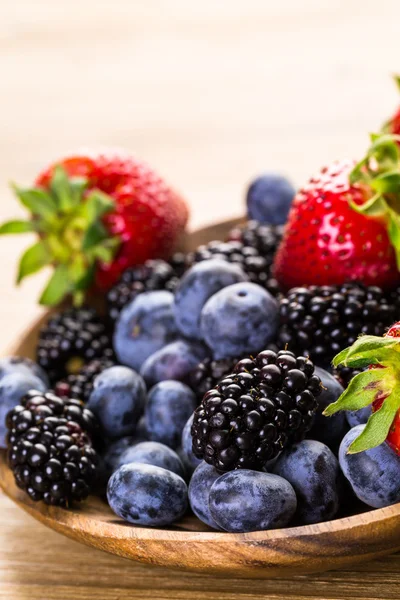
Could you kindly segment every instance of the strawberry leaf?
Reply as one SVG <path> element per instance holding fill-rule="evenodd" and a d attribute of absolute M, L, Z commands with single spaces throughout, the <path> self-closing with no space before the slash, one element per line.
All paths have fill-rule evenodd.
<path fill-rule="evenodd" d="M 92 223 L 99 220 L 103 216 L 114 209 L 115 203 L 113 199 L 109 196 L 98 190 L 94 190 L 89 194 L 83 207 L 84 212 L 89 223 Z"/>
<path fill-rule="evenodd" d="M 400 387 L 398 384 L 393 390 L 393 392 L 383 403 L 380 409 L 371 415 L 363 432 L 353 441 L 348 450 L 348 454 L 354 454 L 379 446 L 386 440 L 392 424 L 399 409 L 399 401 Z"/>
<path fill-rule="evenodd" d="M 0 226 L 0 235 L 11 234 L 18 234 L 30 232 L 36 231 L 34 221 L 14 220 L 5 223 Z"/>
<path fill-rule="evenodd" d="M 26 251 L 21 258 L 18 272 L 17 281 L 18 285 L 24 278 L 37 272 L 42 268 L 51 262 L 51 256 L 46 246 L 43 242 L 37 242 Z"/>
<path fill-rule="evenodd" d="M 40 299 L 40 304 L 47 306 L 54 306 L 58 304 L 71 292 L 73 285 L 69 277 L 68 268 L 66 265 L 60 264 L 55 270 Z"/>
<path fill-rule="evenodd" d="M 57 210 L 57 206 L 49 193 L 41 188 L 21 188 L 13 184 L 13 189 L 21 203 L 35 216 L 43 218 L 46 221 L 52 220 L 56 216 Z"/>
<path fill-rule="evenodd" d="M 348 410 L 352 411 L 361 409 L 369 405 L 381 394 L 390 394 L 395 386 L 395 379 L 388 368 L 384 370 L 379 369 L 374 369 L 360 373 L 355 376 L 351 381 L 348 387 L 342 394 L 336 402 L 329 405 L 323 412 L 323 416 L 331 416 L 342 410 Z"/>
<path fill-rule="evenodd" d="M 381 363 L 393 356 L 393 351 L 400 351 L 400 339 L 389 337 L 381 337 L 365 335 L 358 338 L 352 346 L 342 351 L 334 357 L 332 363 L 334 367 L 343 366 L 357 368 Z"/>
<path fill-rule="evenodd" d="M 70 180 L 64 168 L 60 166 L 55 166 L 50 183 L 50 188 L 55 202 L 59 210 L 64 213 L 69 213 L 80 201 L 82 196 L 78 196 L 71 188 Z"/>
<path fill-rule="evenodd" d="M 86 251 L 92 248 L 97 245 L 101 242 L 108 238 L 108 234 L 103 224 L 99 221 L 94 221 L 89 227 L 85 233 L 83 240 L 82 246 L 82 250 Z"/>

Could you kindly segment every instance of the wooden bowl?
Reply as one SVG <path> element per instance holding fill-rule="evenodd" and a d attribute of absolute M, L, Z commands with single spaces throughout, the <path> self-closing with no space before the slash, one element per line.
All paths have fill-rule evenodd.
<path fill-rule="evenodd" d="M 6 464 L 5 452 L 0 452 L 0 486 L 9 497 L 35 518 L 51 528 L 73 539 L 119 556 L 149 564 L 210 574 L 250 578 L 270 578 L 335 569 L 384 555 L 400 549 L 400 504 L 341 519 L 315 525 L 244 534 L 233 534 L 213 532 L 194 517 L 187 517 L 171 529 L 155 529 L 134 527 L 117 518 L 102 499 L 91 497 L 79 507 L 69 510 L 47 506 L 43 503 L 34 503 L 15 485 L 12 474 Z M 190 237 L 188 248 L 196 248 L 199 244 L 215 239 L 224 239 L 227 232 L 238 221 L 230 221 L 197 231 Z M 32 326 L 9 353 L 33 357 L 37 335 L 42 319 Z"/>

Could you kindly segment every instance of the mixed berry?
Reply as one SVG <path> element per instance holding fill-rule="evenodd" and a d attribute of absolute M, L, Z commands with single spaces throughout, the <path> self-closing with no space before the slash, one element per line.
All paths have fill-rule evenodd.
<path fill-rule="evenodd" d="M 23 203 L 28 193 L 32 218 L 24 224 L 5 223 L 0 234 L 35 230 L 55 272 L 41 298 L 42 304 L 58 306 L 41 329 L 36 349 L 37 362 L 15 356 L 0 360 L 0 447 L 6 448 L 16 484 L 34 500 L 67 508 L 91 494 L 100 493 L 118 517 L 138 526 L 167 528 L 190 511 L 213 530 L 243 532 L 323 522 L 364 509 L 385 507 L 400 501 L 400 334 L 399 215 L 400 147 L 393 118 L 359 163 L 342 162 L 326 167 L 296 194 L 287 179 L 269 173 L 256 179 L 247 190 L 248 220 L 228 233 L 227 238 L 206 243 L 189 253 L 174 253 L 189 215 L 183 199 L 148 167 L 124 155 L 100 154 L 67 157 L 40 174 L 33 190 L 16 190 Z M 32 273 L 22 263 L 20 279 Z M 73 308 L 60 306 L 64 299 L 72 300 Z M 54 230 L 58 231 L 59 245 L 54 245 Z"/>

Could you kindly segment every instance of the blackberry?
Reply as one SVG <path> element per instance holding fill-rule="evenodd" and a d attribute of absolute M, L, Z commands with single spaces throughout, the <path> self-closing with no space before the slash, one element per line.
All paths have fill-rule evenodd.
<path fill-rule="evenodd" d="M 255 220 L 249 220 L 244 226 L 232 228 L 228 236 L 229 241 L 239 241 L 245 246 L 249 246 L 255 248 L 262 257 L 266 259 L 269 271 L 271 271 L 277 249 L 282 239 L 283 235 L 284 227 L 261 223 Z"/>
<path fill-rule="evenodd" d="M 205 245 L 198 247 L 196 251 L 187 255 L 187 264 L 189 268 L 193 264 L 214 258 L 219 258 L 227 261 L 231 263 L 239 264 L 252 282 L 264 287 L 274 295 L 278 294 L 279 290 L 277 282 L 271 275 L 271 264 L 265 257 L 261 256 L 255 247 L 245 245 L 239 241 L 231 241 L 225 242 L 217 241 L 213 241 Z"/>
<path fill-rule="evenodd" d="M 21 401 L 7 416 L 6 423 L 9 430 L 8 441 L 8 463 L 13 472 L 16 484 L 27 493 L 33 501 L 43 500 L 46 504 L 67 507 L 74 501 L 80 501 L 86 498 L 97 475 L 98 457 L 92 445 L 90 435 L 97 430 L 96 420 L 92 413 L 84 407 L 81 402 L 72 399 L 64 400 L 51 393 L 42 394 L 33 390 L 26 395 Z"/>
<path fill-rule="evenodd" d="M 62 397 L 72 398 L 78 398 L 86 403 L 88 400 L 93 389 L 93 385 L 94 379 L 106 369 L 115 365 L 115 361 L 105 358 L 99 358 L 101 359 L 96 359 L 83 366 L 81 370 L 77 373 L 72 373 L 66 378 L 56 383 L 54 390 L 56 394 Z"/>
<path fill-rule="evenodd" d="M 201 404 L 195 411 L 192 429 L 193 453 L 222 472 L 240 468 L 261 470 L 267 461 L 277 456 L 281 450 L 290 444 L 301 440 L 311 426 L 317 406 L 316 398 L 321 391 L 321 381 L 314 373 L 314 364 L 306 357 L 296 357 L 292 352 L 265 350 L 253 358 L 242 359 L 235 367 L 233 373 L 226 377 L 213 389 L 206 393 Z"/>
<path fill-rule="evenodd" d="M 191 372 L 186 383 L 193 389 L 199 402 L 201 401 L 206 393 L 217 385 L 223 378 L 231 373 L 239 360 L 238 358 L 230 358 L 218 360 L 214 360 L 211 358 L 206 358 L 205 360 L 198 364 L 196 368 Z M 274 344 L 269 344 L 267 349 L 271 349 L 277 352 L 278 350 Z"/>
<path fill-rule="evenodd" d="M 52 384 L 64 378 L 73 373 L 78 373 L 84 364 L 96 358 L 102 358 L 113 359 L 114 354 L 110 335 L 105 324 L 94 310 L 89 308 L 69 309 L 53 315 L 40 331 L 37 349 L 37 362 L 47 373 Z"/>
<path fill-rule="evenodd" d="M 280 302 L 280 316 L 281 324 L 278 336 L 278 345 L 299 354 L 307 355 L 319 366 L 328 367 L 336 354 L 354 343 L 360 334 L 366 334 L 381 336 L 392 323 L 395 316 L 395 308 L 386 298 L 381 289 L 375 286 L 365 287 L 358 284 L 351 283 L 339 286 L 313 286 L 306 288 L 293 288 Z"/>
<path fill-rule="evenodd" d="M 119 282 L 108 292 L 107 299 L 108 314 L 111 321 L 115 323 L 124 307 L 132 301 L 138 295 L 144 292 L 158 290 L 165 290 L 174 292 L 186 267 L 185 262 L 184 255 L 177 253 L 172 258 L 170 263 L 160 259 L 146 261 L 143 265 L 141 265 L 127 269 L 123 274 Z"/>

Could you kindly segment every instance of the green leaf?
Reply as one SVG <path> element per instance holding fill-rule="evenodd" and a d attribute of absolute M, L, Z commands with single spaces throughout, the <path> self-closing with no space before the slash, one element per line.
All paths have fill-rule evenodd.
<path fill-rule="evenodd" d="M 334 367 L 343 366 L 357 368 L 367 366 L 371 364 L 378 364 L 393 356 L 393 352 L 400 352 L 400 338 L 384 337 L 365 335 L 358 338 L 352 346 L 342 351 L 334 357 L 332 363 Z M 398 358 L 400 359 L 400 354 Z"/>
<path fill-rule="evenodd" d="M 394 75 L 394 79 L 395 83 L 399 90 L 400 90 L 400 76 L 398 75 Z"/>
<path fill-rule="evenodd" d="M 107 239 L 108 235 L 106 230 L 101 221 L 94 221 L 89 227 L 85 233 L 82 245 L 82 250 L 86 251 L 96 246 L 103 241 Z"/>
<path fill-rule="evenodd" d="M 40 299 L 40 304 L 47 306 L 54 306 L 60 303 L 72 290 L 72 283 L 69 277 L 68 268 L 66 265 L 59 265 L 55 270 Z"/>
<path fill-rule="evenodd" d="M 73 199 L 74 205 L 77 206 L 83 202 L 84 193 L 88 186 L 88 180 L 83 177 L 74 177 L 69 180 L 72 195 Z"/>
<path fill-rule="evenodd" d="M 57 165 L 53 171 L 50 183 L 50 188 L 59 210 L 64 213 L 70 212 L 75 206 L 75 201 L 76 199 L 72 192 L 69 178 L 63 166 Z"/>
<path fill-rule="evenodd" d="M 371 186 L 378 194 L 397 193 L 400 191 L 400 172 L 395 170 L 395 171 L 386 172 L 378 176 L 371 181 Z"/>
<path fill-rule="evenodd" d="M 0 235 L 11 234 L 19 234 L 24 233 L 36 231 L 34 221 L 12 220 L 2 224 L 0 227 Z"/>
<path fill-rule="evenodd" d="M 14 191 L 21 202 L 34 216 L 40 217 L 47 221 L 54 219 L 57 213 L 57 207 L 51 196 L 46 190 L 39 188 L 21 188 L 15 185 L 12 185 Z"/>
<path fill-rule="evenodd" d="M 358 410 L 369 405 L 374 401 L 382 394 L 390 394 L 395 386 L 395 378 L 390 369 L 372 369 L 367 371 L 360 373 L 353 378 L 348 387 L 342 394 L 336 402 L 329 405 L 323 412 L 323 416 L 330 416 L 342 410 Z"/>
<path fill-rule="evenodd" d="M 83 207 L 85 213 L 89 223 L 92 223 L 99 220 L 103 216 L 115 208 L 115 201 L 111 197 L 104 193 L 98 190 L 93 190 L 87 197 Z"/>
<path fill-rule="evenodd" d="M 371 415 L 364 430 L 353 442 L 348 449 L 348 454 L 355 454 L 381 445 L 387 438 L 391 426 L 399 408 L 399 402 L 400 386 L 397 385 L 393 392 L 383 403 L 380 409 Z"/>
<path fill-rule="evenodd" d="M 388 235 L 391 243 L 395 251 L 397 266 L 398 270 L 400 270 L 400 215 L 392 209 L 388 207 Z"/>
<path fill-rule="evenodd" d="M 37 242 L 26 251 L 21 258 L 19 266 L 17 281 L 18 284 L 26 277 L 37 272 L 42 268 L 51 262 L 51 256 L 46 246 L 43 242 Z"/>
<path fill-rule="evenodd" d="M 360 205 L 356 204 L 350 196 L 349 200 L 349 204 L 352 209 L 356 212 L 363 215 L 371 217 L 376 217 L 385 215 L 387 211 L 387 205 L 385 199 L 380 194 L 376 194 L 366 202 Z"/>

